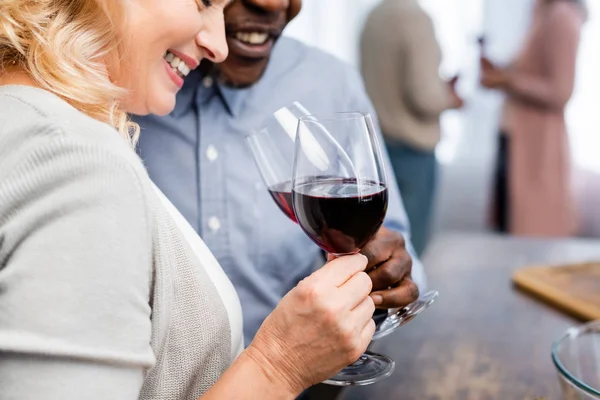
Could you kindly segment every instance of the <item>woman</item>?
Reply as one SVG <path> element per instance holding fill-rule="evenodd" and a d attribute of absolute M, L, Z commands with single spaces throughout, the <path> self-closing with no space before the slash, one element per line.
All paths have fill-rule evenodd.
<path fill-rule="evenodd" d="M 370 278 L 363 272 L 367 260 L 359 255 L 334 260 L 293 289 L 264 323 L 253 342 L 241 353 L 241 306 L 230 282 L 191 227 L 152 184 L 132 148 L 138 129 L 127 121 L 125 112 L 166 114 L 173 108 L 176 94 L 189 70 L 195 68 L 203 57 L 218 63 L 226 57 L 223 12 L 226 1 L 158 0 L 3 0 L 0 17 L 0 253 L 0 399 L 27 398 L 62 399 L 259 399 L 292 399 L 307 387 L 329 377 L 362 354 L 374 331 Z"/>
<path fill-rule="evenodd" d="M 502 117 L 499 153 L 496 176 L 496 200 L 494 217 L 500 231 L 521 235 L 550 236 L 570 236 L 577 232 L 577 219 L 571 184 L 571 169 L 567 130 L 565 122 L 565 107 L 573 91 L 576 67 L 576 60 L 581 27 L 585 19 L 585 6 L 581 0 L 538 0 L 529 34 L 522 50 L 510 67 L 506 69 L 498 68 L 483 56 L 481 61 L 483 86 L 504 91 L 507 96 L 504 113 Z"/>

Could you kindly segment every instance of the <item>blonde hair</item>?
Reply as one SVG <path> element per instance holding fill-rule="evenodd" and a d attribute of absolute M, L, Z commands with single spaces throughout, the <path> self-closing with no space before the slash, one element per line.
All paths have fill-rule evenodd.
<path fill-rule="evenodd" d="M 82 112 L 96 119 L 114 126 L 125 139 L 134 145 L 139 132 L 138 126 L 130 121 L 127 115 L 119 106 L 119 101 L 127 92 L 115 84 L 109 75 L 108 65 L 117 65 L 122 49 L 119 32 L 123 32 L 126 11 L 124 0 L 0 0 L 0 71 L 16 66 L 25 70 L 40 86 L 62 98 Z"/>

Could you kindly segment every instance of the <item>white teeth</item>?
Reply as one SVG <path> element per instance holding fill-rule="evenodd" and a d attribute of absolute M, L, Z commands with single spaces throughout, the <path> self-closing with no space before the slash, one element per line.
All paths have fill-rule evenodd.
<path fill-rule="evenodd" d="M 241 32 L 236 33 L 236 38 L 241 41 L 245 43 L 257 45 L 263 44 L 268 40 L 269 36 L 267 33 L 263 33 L 253 32 L 251 33 Z"/>
<path fill-rule="evenodd" d="M 191 72 L 191 68 L 182 60 L 169 51 L 168 50 L 164 57 L 165 59 L 170 65 L 174 72 L 176 72 L 180 77 L 184 78 Z"/>
<path fill-rule="evenodd" d="M 266 34 L 257 33 L 253 33 L 250 40 L 251 42 L 256 44 L 260 44 L 264 43 L 268 39 L 268 35 Z"/>
<path fill-rule="evenodd" d="M 188 66 L 184 63 L 182 62 L 178 65 L 177 69 L 185 76 L 186 76 L 189 74 L 190 70 Z"/>

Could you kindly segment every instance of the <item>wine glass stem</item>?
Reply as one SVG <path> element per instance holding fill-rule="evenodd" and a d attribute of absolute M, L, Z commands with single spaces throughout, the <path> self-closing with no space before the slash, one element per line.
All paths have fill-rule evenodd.
<path fill-rule="evenodd" d="M 402 308 L 403 307 L 397 307 L 399 308 L 394 308 L 388 309 L 388 317 L 396 315 Z"/>

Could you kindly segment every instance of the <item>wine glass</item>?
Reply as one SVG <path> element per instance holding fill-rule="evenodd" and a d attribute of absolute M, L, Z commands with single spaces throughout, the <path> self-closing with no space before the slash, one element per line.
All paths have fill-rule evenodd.
<path fill-rule="evenodd" d="M 299 118 L 308 116 L 309 112 L 297 101 L 279 109 L 263 122 L 260 127 L 246 137 L 263 180 L 276 204 L 287 217 L 294 222 L 297 222 L 293 211 L 291 197 L 291 185 L 296 131 Z"/>
<path fill-rule="evenodd" d="M 297 130 L 292 186 L 292 203 L 298 224 L 309 237 L 325 251 L 338 257 L 359 252 L 375 235 L 383 223 L 388 204 L 387 179 L 380 150 L 369 114 L 354 112 L 300 117 Z M 357 361 L 343 369 L 324 383 L 341 386 L 370 384 L 385 378 L 394 371 L 395 362 L 387 356 L 367 351 Z"/>
<path fill-rule="evenodd" d="M 316 120 L 300 102 L 294 102 L 281 108 L 270 116 L 256 129 L 247 136 L 247 140 L 263 180 L 276 204 L 290 220 L 297 223 L 291 199 L 293 161 L 295 156 L 295 144 L 298 125 L 300 117 L 310 120 Z M 437 292 L 433 291 L 424 294 L 416 301 L 400 309 L 390 309 L 385 315 L 378 314 L 374 316 L 376 323 L 376 331 L 373 337 L 374 340 L 387 336 L 400 326 L 408 322 L 425 309 L 437 298 Z M 322 124 L 315 123 L 310 127 L 320 136 L 328 137 L 329 133 Z M 319 145 L 315 146 L 313 141 L 313 152 L 312 157 L 324 158 L 324 150 Z M 370 131 L 375 132 L 370 117 L 366 119 L 369 126 Z"/>

